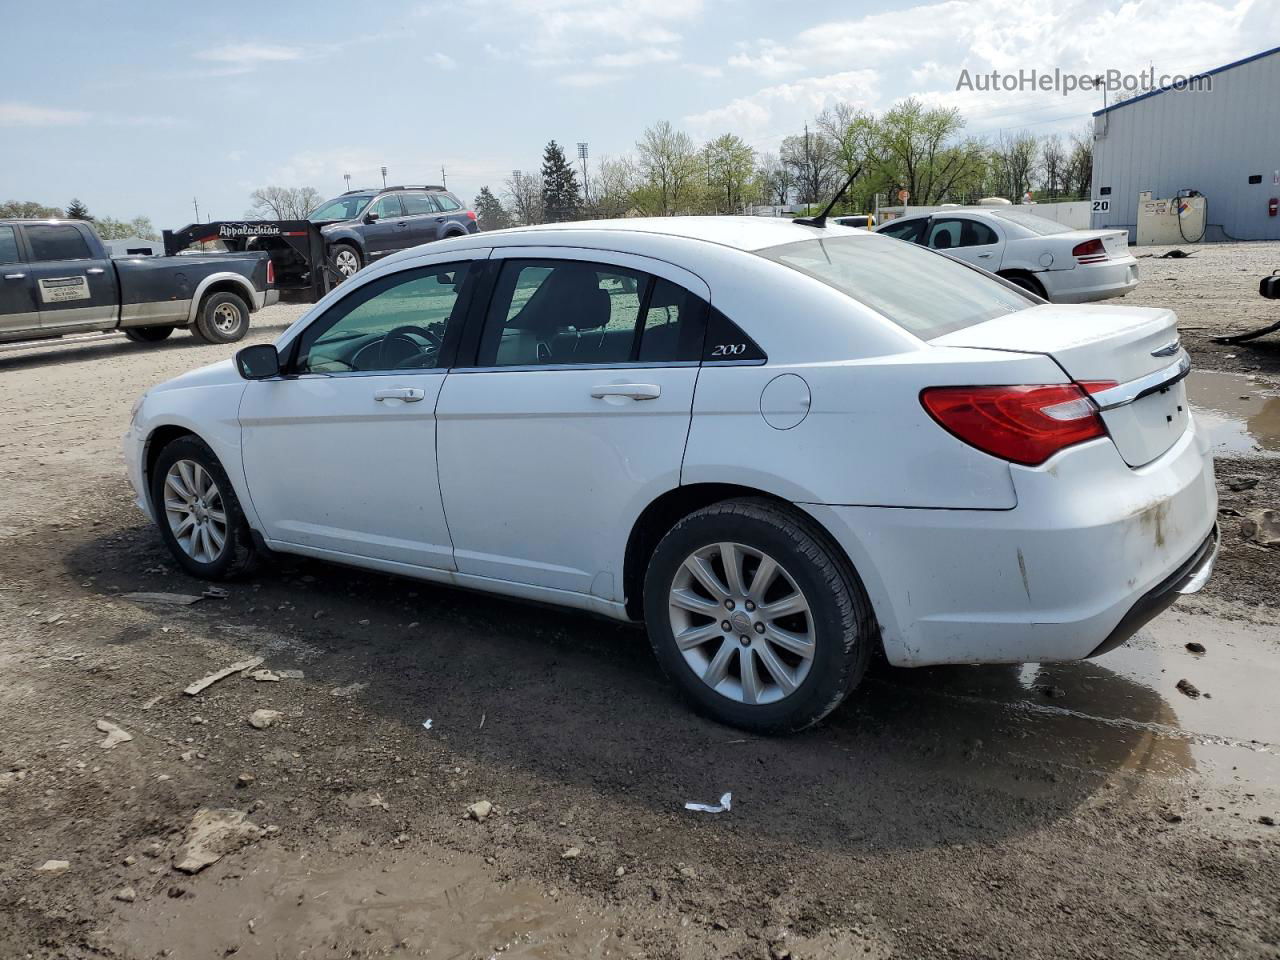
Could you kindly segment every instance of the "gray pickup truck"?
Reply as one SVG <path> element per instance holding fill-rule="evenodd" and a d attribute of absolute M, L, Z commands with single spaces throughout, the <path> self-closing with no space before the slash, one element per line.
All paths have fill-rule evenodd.
<path fill-rule="evenodd" d="M 239 341 L 248 330 L 250 313 L 278 300 L 271 263 L 266 252 L 184 255 L 172 257 L 137 256 L 112 259 L 89 222 L 63 220 L 0 220 L 0 342 L 51 338 L 73 333 L 118 330 L 135 342 L 158 342 L 180 327 L 189 327 L 195 335 L 212 344 Z"/>

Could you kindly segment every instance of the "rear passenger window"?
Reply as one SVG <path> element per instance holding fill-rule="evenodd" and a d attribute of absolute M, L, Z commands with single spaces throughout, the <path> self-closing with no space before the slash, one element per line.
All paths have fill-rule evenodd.
<path fill-rule="evenodd" d="M 15 230 L 10 226 L 0 226 L 0 263 L 12 263 L 19 262 L 20 258 L 18 252 Z"/>
<path fill-rule="evenodd" d="M 401 197 L 405 215 L 409 216 L 431 214 L 436 212 L 430 198 L 424 194 L 404 193 Z"/>
<path fill-rule="evenodd" d="M 696 361 L 700 352 L 706 304 L 678 285 L 623 267 L 572 261 L 508 261 L 502 265 L 488 314 L 477 360 L 479 366 L 602 365 L 635 362 Z"/>
<path fill-rule="evenodd" d="M 30 245 L 32 258 L 34 262 L 91 259 L 91 254 L 85 239 L 76 227 L 68 225 L 31 225 L 25 227 L 27 239 Z"/>

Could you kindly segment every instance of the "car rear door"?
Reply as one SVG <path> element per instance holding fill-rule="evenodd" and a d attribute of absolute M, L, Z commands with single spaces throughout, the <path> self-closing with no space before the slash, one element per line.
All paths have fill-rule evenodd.
<path fill-rule="evenodd" d="M 9 335 L 38 330 L 40 317 L 35 291 L 36 285 L 19 243 L 19 236 L 16 227 L 11 225 L 0 225 L 0 340 Z"/>
<path fill-rule="evenodd" d="M 430 195 L 425 192 L 404 192 L 400 197 L 407 226 L 407 246 L 414 246 L 436 240 L 439 236 L 438 223 L 439 215 Z"/>
<path fill-rule="evenodd" d="M 115 269 L 109 258 L 95 256 L 85 234 L 88 228 L 72 223 L 25 224 L 20 227 L 26 241 L 29 269 L 34 280 L 42 331 L 70 332 L 76 329 L 98 329 L 114 326 L 118 316 L 119 297 Z"/>
<path fill-rule="evenodd" d="M 929 247 L 991 272 L 998 270 L 1001 262 L 1001 239 L 989 225 L 975 218 L 958 217 L 935 217 L 931 219 L 925 239 Z"/>
<path fill-rule="evenodd" d="M 701 279 L 667 263 L 621 253 L 554 247 L 496 249 L 489 269 L 496 277 L 470 366 L 454 368 L 446 380 L 436 413 L 441 490 L 460 573 L 594 596 L 605 602 L 623 600 L 622 561 L 631 524 L 653 497 L 678 485 L 697 375 L 709 292 Z"/>

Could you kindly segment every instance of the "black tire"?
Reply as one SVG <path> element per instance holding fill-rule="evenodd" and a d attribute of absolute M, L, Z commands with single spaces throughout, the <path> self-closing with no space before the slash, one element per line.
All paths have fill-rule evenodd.
<path fill-rule="evenodd" d="M 249 573 L 257 564 L 258 552 L 233 487 L 216 456 L 204 441 L 193 435 L 187 435 L 171 442 L 162 450 L 156 460 L 149 480 L 151 499 L 161 537 L 180 566 L 193 576 L 211 580 L 229 580 Z M 180 544 L 170 524 L 165 505 L 166 476 L 173 465 L 183 460 L 198 463 L 211 477 L 220 496 L 216 498 L 226 518 L 226 532 L 221 551 L 209 562 L 202 561 L 189 554 Z"/>
<path fill-rule="evenodd" d="M 223 344 L 237 342 L 247 334 L 250 322 L 250 312 L 248 304 L 239 295 L 228 292 L 216 292 L 206 297 L 199 310 L 193 330 L 194 334 L 206 342 L 214 344 Z"/>
<path fill-rule="evenodd" d="M 337 243 L 330 250 L 330 261 L 332 266 L 344 279 L 348 278 L 365 265 L 363 256 L 358 247 L 349 243 Z M 350 269 L 353 263 L 355 269 Z"/>
<path fill-rule="evenodd" d="M 1029 292 L 1042 299 L 1047 299 L 1046 292 L 1041 284 L 1032 277 L 1020 274 L 1012 274 L 1010 275 L 1001 275 L 1004 279 L 1020 288 Z"/>
<path fill-rule="evenodd" d="M 145 327 L 135 327 L 123 329 L 124 334 L 130 341 L 141 343 L 153 343 L 165 340 L 172 334 L 175 328 L 171 326 L 147 326 Z"/>
<path fill-rule="evenodd" d="M 858 577 L 818 525 L 798 511 L 763 499 L 738 499 L 719 503 L 694 512 L 675 525 L 659 543 L 649 562 L 644 588 L 644 609 L 649 639 L 664 671 L 699 712 L 721 722 L 758 733 L 792 733 L 812 726 L 836 708 L 861 681 L 879 639 L 872 607 Z M 670 618 L 669 597 L 678 571 L 695 551 L 720 542 L 731 542 L 762 552 L 780 563 L 809 604 L 808 627 L 813 637 L 813 656 L 807 673 L 792 692 L 771 703 L 748 704 L 725 695 L 702 680 L 677 647 Z"/>

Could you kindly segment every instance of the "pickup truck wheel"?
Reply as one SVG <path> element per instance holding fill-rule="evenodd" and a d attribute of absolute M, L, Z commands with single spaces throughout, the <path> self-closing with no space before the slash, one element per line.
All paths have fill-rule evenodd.
<path fill-rule="evenodd" d="M 207 579 L 226 580 L 248 572 L 256 565 L 257 549 L 231 483 L 213 451 L 199 438 L 188 434 L 173 441 L 159 453 L 150 478 L 151 499 L 162 538 L 178 563 L 191 575 Z"/>
<path fill-rule="evenodd" d="M 171 326 L 150 326 L 146 327 L 137 327 L 125 329 L 124 334 L 129 340 L 140 343 L 150 343 L 162 341 L 169 337 L 173 332 L 175 328 Z"/>
<path fill-rule="evenodd" d="M 349 244 L 341 243 L 334 246 L 332 250 L 332 261 L 335 268 L 346 278 L 355 274 L 362 266 L 362 259 L 359 249 Z"/>
<path fill-rule="evenodd" d="M 227 292 L 218 292 L 207 297 L 202 305 L 194 327 L 197 336 L 209 343 L 222 344 L 235 342 L 241 340 L 249 329 L 249 308 L 243 299 L 235 294 Z"/>

